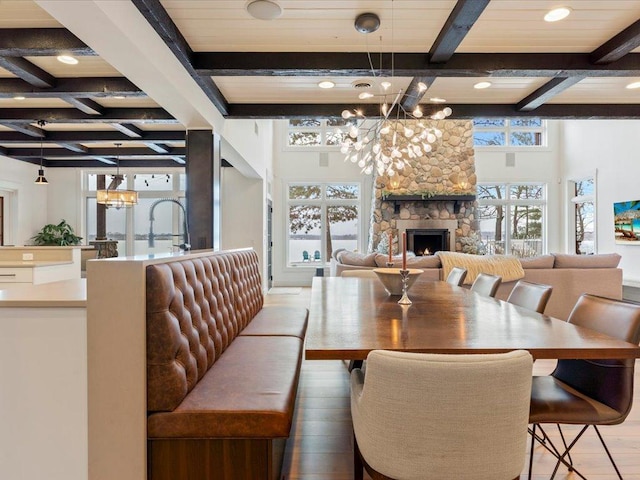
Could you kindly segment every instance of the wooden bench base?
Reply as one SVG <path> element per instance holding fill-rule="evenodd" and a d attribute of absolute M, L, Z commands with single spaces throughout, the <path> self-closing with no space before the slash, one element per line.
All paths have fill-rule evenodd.
<path fill-rule="evenodd" d="M 148 440 L 148 480 L 280 480 L 284 452 L 287 438 L 280 439 L 184 439 Z"/>

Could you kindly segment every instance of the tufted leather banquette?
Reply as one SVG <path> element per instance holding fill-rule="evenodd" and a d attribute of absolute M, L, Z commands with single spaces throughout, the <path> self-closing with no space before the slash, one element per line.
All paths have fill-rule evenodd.
<path fill-rule="evenodd" d="M 291 428 L 308 314 L 307 309 L 264 305 L 258 259 L 255 251 L 248 249 L 213 253 L 209 256 L 149 266 L 146 271 L 147 335 L 147 433 L 149 440 L 149 478 L 154 480 L 188 478 L 192 480 L 206 479 L 277 478 L 283 442 L 276 447 L 273 439 L 287 439 Z M 267 470 L 245 470 L 262 467 Z"/>

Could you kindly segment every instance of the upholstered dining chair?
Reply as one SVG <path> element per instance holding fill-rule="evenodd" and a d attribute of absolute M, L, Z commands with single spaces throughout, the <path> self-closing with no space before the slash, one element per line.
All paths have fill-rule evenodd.
<path fill-rule="evenodd" d="M 467 274 L 467 270 L 465 268 L 457 267 L 453 267 L 447 277 L 446 282 L 452 285 L 458 286 L 462 286 Z"/>
<path fill-rule="evenodd" d="M 479 273 L 471 286 L 470 290 L 479 294 L 490 297 L 494 297 L 502 281 L 502 277 L 494 275 L 483 273 Z"/>
<path fill-rule="evenodd" d="M 598 429 L 598 425 L 614 425 L 622 423 L 629 413 L 633 402 L 634 359 L 597 360 L 559 360 L 555 369 L 550 375 L 533 377 L 530 416 L 532 438 L 529 467 L 529 479 L 532 473 L 534 446 L 537 442 L 555 455 L 557 460 L 552 479 L 562 463 L 581 478 L 586 478 L 575 469 L 569 452 L 589 427 L 593 427 L 618 476 L 623 479 Z M 584 294 L 578 300 L 567 321 L 637 345 L 640 341 L 640 304 Z M 561 454 L 540 425 L 556 423 L 565 449 Z M 583 425 L 576 438 L 567 445 L 560 424 Z"/>
<path fill-rule="evenodd" d="M 411 353 L 374 350 L 367 357 L 366 375 L 360 368 L 351 371 L 351 409 L 354 431 L 354 480 L 363 480 L 363 467 L 375 480 L 509 480 L 518 479 L 525 462 L 532 365 L 532 355 L 521 350 L 498 354 L 456 355 Z"/>
<path fill-rule="evenodd" d="M 535 311 L 538 313 L 544 313 L 545 308 L 552 293 L 553 287 L 549 285 L 540 284 L 519 280 L 514 287 L 507 298 L 507 302 L 519 306 Z"/>
<path fill-rule="evenodd" d="M 370 278 L 377 278 L 376 273 L 372 270 L 359 269 L 357 270 L 345 270 L 341 272 L 341 277 L 349 277 Z"/>

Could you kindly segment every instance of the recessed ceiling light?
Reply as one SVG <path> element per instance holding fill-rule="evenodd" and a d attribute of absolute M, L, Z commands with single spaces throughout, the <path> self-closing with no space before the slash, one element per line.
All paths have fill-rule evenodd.
<path fill-rule="evenodd" d="M 115 99 L 119 99 L 118 100 L 126 98 L 123 96 L 114 96 L 111 98 Z"/>
<path fill-rule="evenodd" d="M 330 89 L 335 87 L 335 83 L 333 81 L 327 80 L 325 80 L 318 83 L 318 86 L 323 89 Z"/>
<path fill-rule="evenodd" d="M 446 99 L 441 98 L 437 97 L 433 97 L 429 99 L 431 101 L 429 102 L 438 103 L 442 103 L 446 102 Z"/>
<path fill-rule="evenodd" d="M 276 3 L 272 1 L 268 0 L 254 0 L 249 3 L 246 7 L 247 12 L 253 17 L 257 19 L 266 20 L 271 20 L 279 17 L 282 13 L 282 8 Z"/>
<path fill-rule="evenodd" d="M 492 85 L 491 82 L 486 81 L 482 81 L 475 84 L 474 87 L 476 89 L 484 89 L 488 88 Z"/>
<path fill-rule="evenodd" d="M 25 100 L 26 97 L 22 96 L 14 96 L 13 99 L 16 100 Z"/>
<path fill-rule="evenodd" d="M 640 88 L 640 82 L 634 82 L 627 85 L 626 86 L 627 89 L 636 89 Z"/>
<path fill-rule="evenodd" d="M 551 10 L 544 15 L 544 20 L 548 22 L 555 22 L 563 19 L 567 17 L 571 13 L 571 9 L 568 7 L 560 7 Z"/>
<path fill-rule="evenodd" d="M 67 64 L 72 65 L 78 64 L 78 60 L 74 57 L 69 55 L 60 55 L 56 57 L 59 62 Z"/>

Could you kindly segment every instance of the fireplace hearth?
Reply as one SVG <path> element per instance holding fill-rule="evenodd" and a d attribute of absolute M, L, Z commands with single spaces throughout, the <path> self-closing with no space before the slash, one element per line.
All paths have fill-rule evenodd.
<path fill-rule="evenodd" d="M 435 254 L 438 251 L 450 251 L 449 229 L 407 229 L 407 249 L 414 252 L 416 256 L 431 255 Z"/>

